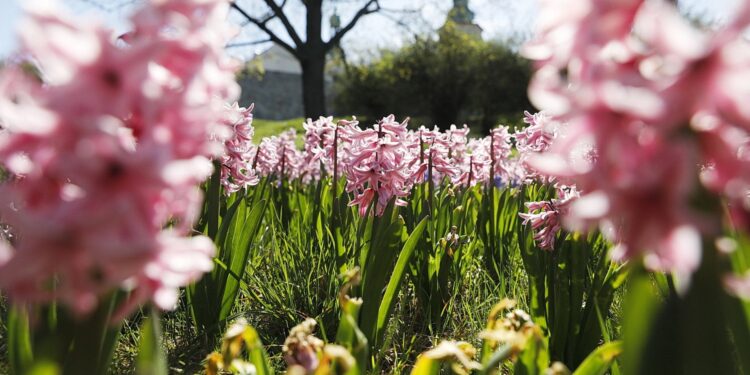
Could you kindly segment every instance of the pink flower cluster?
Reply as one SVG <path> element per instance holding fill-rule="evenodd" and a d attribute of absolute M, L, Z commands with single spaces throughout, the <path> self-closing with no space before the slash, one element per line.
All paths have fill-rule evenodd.
<path fill-rule="evenodd" d="M 529 126 L 512 135 L 505 125 L 492 130 L 491 135 L 480 139 L 470 139 L 467 125 L 460 128 L 453 125 L 444 132 L 437 128 L 429 129 L 423 126 L 415 130 L 407 130 L 407 120 L 399 124 L 392 115 L 384 118 L 371 128 L 361 128 L 356 120 L 334 122 L 332 117 L 321 117 L 317 120 L 308 119 L 304 124 L 304 148 L 300 151 L 296 147 L 297 136 L 293 129 L 280 135 L 262 139 L 257 149 L 248 147 L 249 153 L 240 152 L 231 158 L 246 167 L 252 178 L 273 176 L 281 181 L 298 179 L 304 183 L 315 182 L 326 176 L 347 178 L 347 191 L 356 195 L 351 205 L 358 205 L 363 215 L 369 204 L 378 196 L 376 214 L 381 214 L 390 200 L 395 199 L 397 205 L 406 205 L 405 199 L 414 185 L 431 181 L 436 189 L 442 188 L 442 181 L 458 186 L 489 185 L 496 184 L 519 185 L 544 178 L 526 167 L 526 160 L 546 149 L 556 134 L 556 123 L 541 114 L 527 114 Z M 514 156 L 513 143 L 525 145 Z M 234 137 L 233 141 L 240 139 L 249 142 L 249 137 Z M 253 154 L 252 159 L 238 154 L 246 155 Z M 230 193 L 237 190 L 225 189 Z"/>
<path fill-rule="evenodd" d="M 431 181 L 437 185 L 445 178 L 452 182 L 458 175 L 458 159 L 463 155 L 466 148 L 467 136 L 469 130 L 466 126 L 459 130 L 453 124 L 450 129 L 443 133 L 436 126 L 433 130 L 429 130 L 423 126 L 414 135 L 419 134 L 417 138 L 412 137 L 413 141 L 411 149 L 412 159 L 417 168 L 414 174 L 415 182 Z"/>
<path fill-rule="evenodd" d="M 395 205 L 404 206 L 407 202 L 402 199 L 409 195 L 413 180 L 413 172 L 408 167 L 411 163 L 412 155 L 409 151 L 407 141 L 408 137 L 407 122 L 398 123 L 392 115 L 384 118 L 371 128 L 361 129 L 356 126 L 348 126 L 342 129 L 342 138 L 349 144 L 345 151 L 350 162 L 347 166 L 347 183 L 346 190 L 355 194 L 355 198 L 351 201 L 350 205 L 358 205 L 360 214 L 364 215 L 373 199 L 377 199 L 375 207 L 375 215 L 381 215 L 390 201 L 395 198 Z"/>
<path fill-rule="evenodd" d="M 338 143 L 337 127 L 333 122 L 333 117 L 321 117 L 315 121 L 308 119 L 303 125 L 305 130 L 304 145 L 304 160 L 303 164 L 306 170 L 305 175 L 306 179 L 315 181 L 319 181 L 324 171 L 330 174 L 334 171 L 333 163 L 338 161 Z"/>
<path fill-rule="evenodd" d="M 579 195 L 575 187 L 559 186 L 557 189 L 557 198 L 549 201 L 529 202 L 525 204 L 529 211 L 528 213 L 518 213 L 523 220 L 523 225 L 531 224 L 531 227 L 534 232 L 534 239 L 537 245 L 541 249 L 550 251 L 554 250 L 556 236 L 562 228 L 561 223 L 561 216 L 565 216 L 568 212 L 569 206 Z"/>
<path fill-rule="evenodd" d="M 226 152 L 222 155 L 221 162 L 222 183 L 226 194 L 234 193 L 244 188 L 258 184 L 259 178 L 252 164 L 258 149 L 252 143 L 254 132 L 252 124 L 253 117 L 252 114 L 253 106 L 246 108 L 239 107 L 236 102 L 231 106 L 227 106 L 225 124 L 229 126 L 233 129 L 233 136 L 225 142 Z"/>
<path fill-rule="evenodd" d="M 456 180 L 456 184 L 462 186 L 470 187 L 481 184 L 487 183 L 490 179 L 490 168 L 492 163 L 492 159 L 488 151 L 490 148 L 489 137 L 481 139 L 472 139 L 467 142 L 466 151 L 463 156 L 462 162 L 459 168 L 460 173 Z"/>
<path fill-rule="evenodd" d="M 746 212 L 749 208 L 746 196 L 750 183 L 750 158 L 740 150 L 750 131 L 750 87 L 746 83 L 750 73 L 750 44 L 741 36 L 750 20 L 750 2 L 743 1 L 734 21 L 715 33 L 698 29 L 680 16 L 675 6 L 665 1 L 624 0 L 586 0 L 571 2 L 543 0 L 536 40 L 524 47 L 524 53 L 538 62 L 529 92 L 533 103 L 557 120 L 567 123 L 564 135 L 556 140 L 546 156 L 533 158 L 531 164 L 542 172 L 576 184 L 585 194 L 570 207 L 566 223 L 579 230 L 598 222 L 618 245 L 615 253 L 618 258 L 627 259 L 642 255 L 650 268 L 688 275 L 699 265 L 701 256 L 701 235 L 717 231 L 704 213 L 689 207 L 705 188 L 729 197 L 734 209 Z"/>
<path fill-rule="evenodd" d="M 128 46 L 117 46 L 108 29 L 67 17 L 47 1 L 30 10 L 20 29 L 21 54 L 38 65 L 41 77 L 31 76 L 13 65 L 0 72 L 0 121 L 8 131 L 0 134 L 0 162 L 16 177 L 0 186 L 0 219 L 11 226 L 15 236 L 13 244 L 0 243 L 0 288 L 18 302 L 41 303 L 57 300 L 81 315 L 93 310 L 102 296 L 122 288 L 130 291 L 129 298 L 118 310 L 122 318 L 139 304 L 151 300 L 160 308 L 172 308 L 178 300 L 178 288 L 195 280 L 212 268 L 213 242 L 205 236 L 191 236 L 191 229 L 201 210 L 202 194 L 197 185 L 213 172 L 210 158 L 218 157 L 229 134 L 225 124 L 224 103 L 234 101 L 240 91 L 234 80 L 235 66 L 222 51 L 230 32 L 225 21 L 229 3 L 217 0 L 162 0 L 149 2 L 130 19 L 135 30 L 128 34 Z"/>
<path fill-rule="evenodd" d="M 291 129 L 279 135 L 265 138 L 261 141 L 252 165 L 260 176 L 265 177 L 275 177 L 280 182 L 284 180 L 291 180 L 299 177 L 303 175 L 304 158 L 302 153 L 297 148 L 295 143 L 297 135 L 295 129 Z"/>
<path fill-rule="evenodd" d="M 556 136 L 556 129 L 555 125 L 547 115 L 543 112 L 532 114 L 525 110 L 524 122 L 529 125 L 515 133 L 514 136 L 516 143 L 516 147 L 521 154 L 544 152 L 549 148 Z M 510 147 L 507 147 L 506 153 L 510 151 Z"/>

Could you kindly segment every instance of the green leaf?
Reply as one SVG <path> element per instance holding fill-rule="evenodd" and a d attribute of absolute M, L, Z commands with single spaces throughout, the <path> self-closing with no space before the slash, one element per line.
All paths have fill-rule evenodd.
<path fill-rule="evenodd" d="M 401 248 L 403 225 L 395 209 L 392 201 L 382 216 L 376 218 L 372 231 L 371 243 L 367 251 L 364 264 L 360 265 L 362 272 L 362 280 L 360 286 L 362 291 L 363 305 L 359 325 L 372 345 L 375 341 L 375 336 L 380 303 L 385 289 L 389 280 L 390 272 L 386 271 L 393 269 Z"/>
<path fill-rule="evenodd" d="M 344 297 L 342 301 L 341 312 L 341 319 L 336 336 L 336 342 L 349 350 L 355 358 L 358 369 L 364 369 L 368 367 L 368 359 L 369 349 L 367 337 L 360 329 L 357 324 L 362 303 L 360 299 L 351 299 Z"/>
<path fill-rule="evenodd" d="M 255 366 L 257 375 L 273 375 L 274 373 L 273 368 L 270 363 L 269 359 L 258 334 L 254 328 L 247 326 L 243 334 L 243 339 L 244 339 L 249 361 Z"/>
<path fill-rule="evenodd" d="M 424 355 L 420 355 L 410 375 L 439 375 L 442 365 L 442 361 L 438 359 L 428 357 Z"/>
<path fill-rule="evenodd" d="M 11 374 L 25 374 L 30 367 L 33 361 L 33 356 L 28 315 L 24 309 L 19 307 L 14 306 L 9 310 L 7 323 L 8 335 L 8 356 Z"/>
<path fill-rule="evenodd" d="M 253 240 L 259 234 L 266 206 L 266 200 L 261 200 L 255 204 L 251 211 L 246 215 L 245 209 L 238 209 L 238 213 L 233 220 L 228 236 L 229 243 L 225 245 L 225 253 L 221 256 L 231 273 L 226 273 L 223 279 L 218 281 L 224 284 L 219 317 L 219 321 L 226 321 L 234 306 L 239 289 L 241 278 L 244 276 Z M 232 276 L 237 275 L 240 279 Z"/>
<path fill-rule="evenodd" d="M 65 357 L 64 373 L 79 374 L 94 374 L 105 373 L 109 367 L 114 351 L 114 347 L 120 334 L 121 322 L 113 322 L 111 318 L 115 308 L 124 297 L 124 293 L 117 292 L 110 295 L 102 301 L 94 312 L 82 319 L 67 315 L 61 318 L 58 327 L 64 327 L 70 325 L 74 327 L 73 332 L 73 341 L 69 351 Z"/>
<path fill-rule="evenodd" d="M 411 233 L 404 245 L 400 253 L 379 308 L 376 329 L 376 345 L 381 342 L 386 329 L 387 324 L 391 315 L 407 269 L 414 253 L 416 247 L 420 240 L 429 218 L 423 218 Z"/>
<path fill-rule="evenodd" d="M 479 373 L 483 375 L 486 374 L 492 374 L 496 373 L 499 365 L 513 354 L 514 350 L 513 346 L 508 344 L 500 346 L 489 358 L 487 362 L 482 364 L 482 368 Z"/>
<path fill-rule="evenodd" d="M 615 359 L 622 353 L 623 349 L 622 341 L 613 341 L 604 344 L 598 348 L 587 357 L 575 371 L 572 375 L 604 375 L 612 365 Z"/>
<path fill-rule="evenodd" d="M 58 375 L 62 373 L 60 368 L 58 364 L 57 364 L 52 361 L 39 361 L 41 362 L 34 363 L 32 367 L 24 374 L 29 375 Z"/>
<path fill-rule="evenodd" d="M 519 355 L 519 357 L 514 369 L 514 375 L 531 375 L 542 374 L 548 366 L 550 362 L 550 355 L 547 343 L 547 338 L 542 335 L 541 331 L 536 331 L 535 334 L 529 337 L 525 347 Z"/>
<path fill-rule="evenodd" d="M 141 337 L 139 345 L 139 351 L 137 359 L 137 373 L 140 375 L 165 375 L 168 373 L 166 357 L 163 350 L 163 342 L 159 318 L 156 313 L 152 313 L 151 316 L 145 319 L 141 327 Z"/>

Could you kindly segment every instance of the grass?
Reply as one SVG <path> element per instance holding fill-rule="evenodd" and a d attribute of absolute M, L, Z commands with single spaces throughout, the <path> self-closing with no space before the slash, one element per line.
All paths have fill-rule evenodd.
<path fill-rule="evenodd" d="M 303 124 L 305 120 L 303 117 L 286 120 L 277 120 L 253 119 L 253 125 L 255 129 L 255 134 L 254 139 L 259 140 L 271 136 L 277 135 L 289 129 L 294 129 L 299 133 L 303 132 Z"/>

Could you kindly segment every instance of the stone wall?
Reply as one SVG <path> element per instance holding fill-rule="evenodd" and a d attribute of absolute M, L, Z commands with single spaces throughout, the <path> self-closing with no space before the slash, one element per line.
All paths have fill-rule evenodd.
<path fill-rule="evenodd" d="M 237 80 L 242 88 L 240 106 L 247 106 L 251 103 L 255 103 L 254 116 L 261 119 L 280 120 L 285 120 L 304 116 L 304 109 L 302 95 L 302 85 L 301 76 L 297 74 L 272 71 L 265 71 L 262 76 L 254 75 L 244 75 Z M 328 75 L 325 82 L 326 98 L 326 106 L 329 114 L 336 114 L 333 106 L 334 92 L 332 79 Z"/>
<path fill-rule="evenodd" d="M 261 119 L 282 120 L 304 116 L 302 97 L 302 83 L 300 75 L 280 72 L 267 71 L 261 76 L 243 76 L 238 81 L 242 89 L 240 105 L 245 106 L 255 102 L 254 116 Z"/>

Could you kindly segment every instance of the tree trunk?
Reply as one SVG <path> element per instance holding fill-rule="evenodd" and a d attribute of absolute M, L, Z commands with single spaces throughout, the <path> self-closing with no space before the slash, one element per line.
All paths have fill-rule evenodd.
<path fill-rule="evenodd" d="M 304 112 L 306 117 L 314 119 L 327 114 L 325 106 L 325 88 L 324 84 L 326 56 L 327 51 L 321 35 L 322 27 L 322 0 L 308 0 L 305 4 L 307 9 L 306 18 L 306 33 L 307 39 L 301 50 L 302 83 Z"/>
<path fill-rule="evenodd" d="M 303 101 L 305 117 L 314 119 L 327 114 L 326 110 L 325 93 L 325 53 L 322 51 L 323 57 L 314 57 L 301 61 L 302 73 L 302 79 Z"/>

